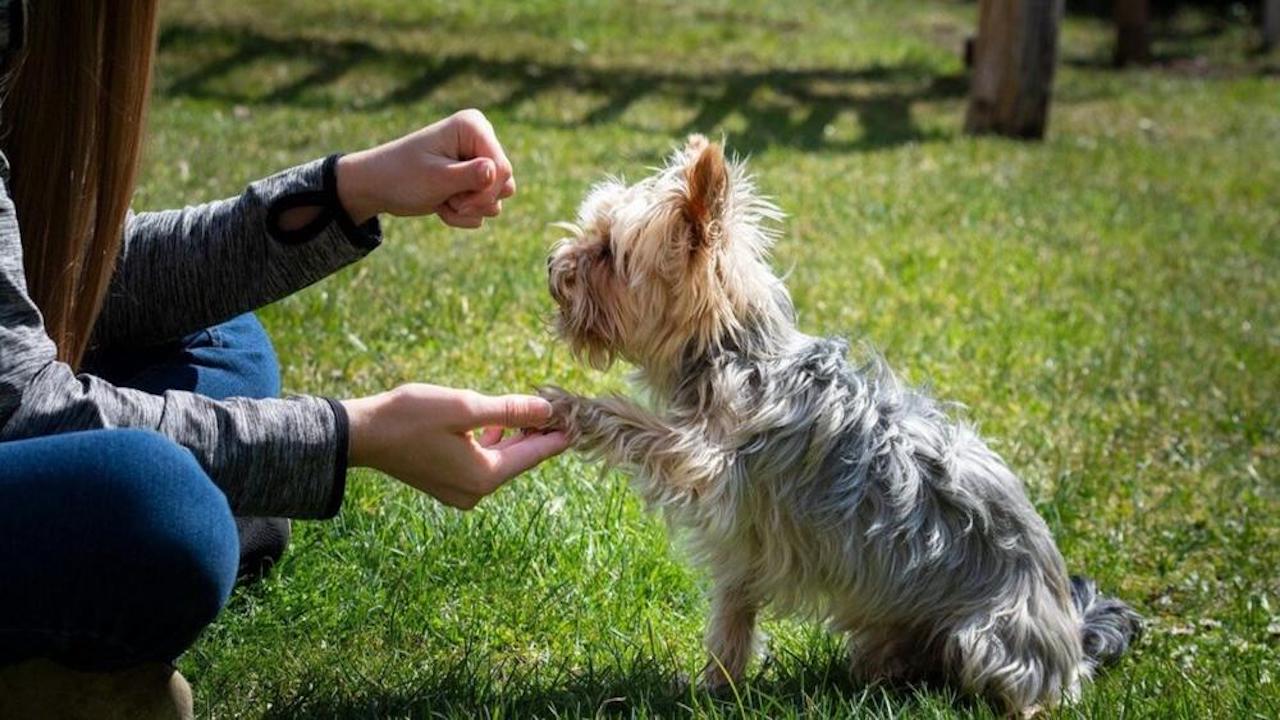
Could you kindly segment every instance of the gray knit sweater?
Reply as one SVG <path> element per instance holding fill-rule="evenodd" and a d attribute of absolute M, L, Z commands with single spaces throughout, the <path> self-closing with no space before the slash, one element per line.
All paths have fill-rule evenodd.
<path fill-rule="evenodd" d="M 56 350 L 28 293 L 23 266 L 19 224 L 10 195 L 8 162 L 0 155 L 0 442 L 82 430 L 130 427 L 156 430 L 191 451 L 228 499 L 235 513 L 321 518 L 335 514 L 341 501 L 346 467 L 346 418 L 339 405 L 317 397 L 218 400 L 174 390 L 159 396 L 114 386 L 92 375 L 77 374 L 55 358 Z M 334 157 L 309 163 L 250 185 L 241 196 L 177 211 L 133 214 L 127 222 L 123 248 L 94 338 L 95 344 L 138 347 L 170 340 L 272 302 L 310 284 L 363 256 L 381 242 L 376 220 L 356 228 L 337 200 Z M 309 226 L 285 233 L 276 225 L 282 211 L 297 206 L 317 206 L 323 211 Z"/>

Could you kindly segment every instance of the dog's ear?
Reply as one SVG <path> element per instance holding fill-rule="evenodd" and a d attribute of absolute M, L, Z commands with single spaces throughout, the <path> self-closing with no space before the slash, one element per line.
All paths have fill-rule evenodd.
<path fill-rule="evenodd" d="M 723 216 L 728 199 L 729 187 L 729 173 L 722 148 L 717 143 L 710 143 L 700 135 L 690 136 L 686 150 L 690 152 L 691 160 L 685 171 L 687 191 L 684 201 L 684 213 L 691 230 L 691 250 L 697 250 L 714 246 L 721 238 L 723 231 Z"/>
<path fill-rule="evenodd" d="M 709 142 L 705 136 L 699 133 L 693 133 L 688 136 L 686 140 L 685 151 L 686 155 L 692 158 L 696 157 L 703 150 L 708 146 Z"/>

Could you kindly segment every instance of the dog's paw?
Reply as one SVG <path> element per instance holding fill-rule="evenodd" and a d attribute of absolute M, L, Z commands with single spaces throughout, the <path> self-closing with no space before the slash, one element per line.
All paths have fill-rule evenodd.
<path fill-rule="evenodd" d="M 723 668 L 717 664 L 713 663 L 706 666 L 701 673 L 697 686 L 700 691 L 714 697 L 725 697 L 732 696 L 737 682 L 726 675 Z"/>
<path fill-rule="evenodd" d="M 552 410 L 552 416 L 542 429 L 553 430 L 563 430 L 569 433 L 571 437 L 576 435 L 575 411 L 579 403 L 579 397 L 561 388 L 554 386 L 545 386 L 538 389 L 537 394 L 551 404 Z"/>

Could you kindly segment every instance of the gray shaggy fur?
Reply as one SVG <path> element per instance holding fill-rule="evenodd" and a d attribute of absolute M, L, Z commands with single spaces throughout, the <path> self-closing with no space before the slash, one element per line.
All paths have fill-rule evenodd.
<path fill-rule="evenodd" d="M 796 329 L 789 294 L 764 261 L 770 235 L 759 226 L 778 213 L 755 194 L 740 165 L 715 168 L 717 148 L 695 138 L 659 175 L 629 188 L 615 182 L 597 188 L 550 263 L 551 290 L 561 307 L 561 332 L 585 358 L 624 356 L 636 363 L 653 402 L 647 407 L 618 396 L 588 399 L 554 388 L 543 390 L 579 449 L 632 474 L 637 492 L 689 536 L 694 556 L 714 577 L 704 685 L 714 688 L 740 679 L 756 645 L 756 617 L 763 608 L 818 619 L 848 637 L 855 672 L 864 678 L 943 678 L 965 690 L 992 698 L 1013 712 L 1026 712 L 1073 697 L 1095 667 L 1121 655 L 1138 632 L 1138 615 L 1121 602 L 1099 596 L 1091 582 L 1072 583 L 1048 529 L 1029 501 L 1018 478 L 969 426 L 950 417 L 936 400 L 901 383 L 878 358 L 859 368 L 847 362 L 845 342 L 808 336 Z M 718 235 L 698 236 L 698 213 L 713 208 Z M 695 192 L 723 192 L 725 196 L 687 200 Z M 673 271 L 670 254 L 687 253 Z"/>

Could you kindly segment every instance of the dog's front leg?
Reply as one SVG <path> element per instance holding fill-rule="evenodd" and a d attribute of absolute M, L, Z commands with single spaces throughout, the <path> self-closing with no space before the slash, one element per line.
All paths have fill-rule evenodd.
<path fill-rule="evenodd" d="M 622 397 L 583 398 L 558 388 L 545 388 L 539 393 L 553 404 L 554 423 L 567 431 L 574 448 L 634 473 L 638 492 L 647 502 L 657 505 L 683 504 L 697 499 L 726 468 L 727 455 L 712 445 L 702 430 L 671 418 L 665 418 Z"/>

